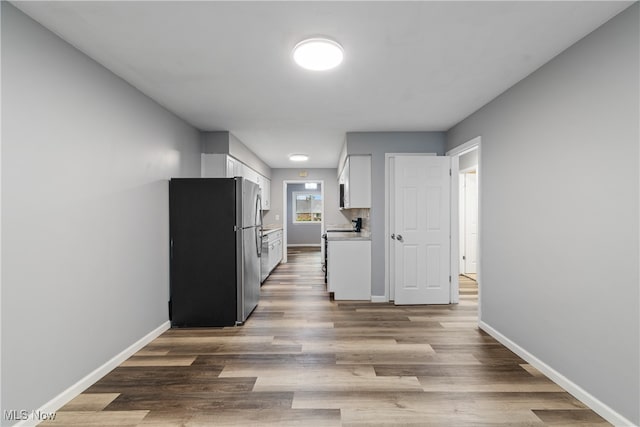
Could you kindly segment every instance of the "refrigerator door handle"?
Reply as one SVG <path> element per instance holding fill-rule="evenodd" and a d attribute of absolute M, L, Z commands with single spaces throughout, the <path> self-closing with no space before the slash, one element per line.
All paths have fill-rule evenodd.
<path fill-rule="evenodd" d="M 256 207 L 255 205 L 256 211 L 256 222 L 257 226 L 254 228 L 255 232 L 256 246 L 257 256 L 260 258 L 262 255 L 262 239 L 263 225 L 261 196 L 260 196 L 259 192 L 256 197 Z"/>
<path fill-rule="evenodd" d="M 257 219 L 256 224 L 259 225 L 261 232 L 263 227 L 262 205 L 261 195 L 258 192 L 256 199 L 256 213 Z"/>

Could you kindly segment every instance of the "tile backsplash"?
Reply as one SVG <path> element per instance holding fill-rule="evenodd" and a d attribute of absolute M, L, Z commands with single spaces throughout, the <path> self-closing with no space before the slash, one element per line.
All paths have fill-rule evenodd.
<path fill-rule="evenodd" d="M 350 222 L 358 217 L 362 217 L 362 230 L 370 231 L 370 208 L 361 208 L 359 209 L 350 209 L 342 210 L 341 212 L 347 219 Z"/>

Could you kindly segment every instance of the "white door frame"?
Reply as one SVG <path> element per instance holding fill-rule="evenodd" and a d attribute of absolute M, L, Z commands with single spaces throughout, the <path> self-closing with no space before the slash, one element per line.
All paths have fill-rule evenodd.
<path fill-rule="evenodd" d="M 481 243 L 482 234 L 481 217 L 481 202 L 482 204 L 481 189 L 481 137 L 478 136 L 448 151 L 446 155 L 452 157 L 451 204 L 451 215 L 453 219 L 451 223 L 457 225 L 451 227 L 451 273 L 452 277 L 451 286 L 451 302 L 455 303 L 459 302 L 459 254 L 460 250 L 459 239 L 459 174 L 459 157 L 464 154 L 474 150 L 478 152 L 477 180 L 478 190 L 477 194 L 478 200 L 478 226 L 477 271 L 478 295 L 478 318 L 481 319 L 481 306 L 480 302 L 481 296 L 481 268 L 482 264 Z"/>
<path fill-rule="evenodd" d="M 324 180 L 320 179 L 307 179 L 305 180 L 283 180 L 283 191 L 282 195 L 283 205 L 283 254 L 282 263 L 287 263 L 287 252 L 288 244 L 287 246 L 288 239 L 287 235 L 288 215 L 289 213 L 287 209 L 288 189 L 288 184 L 301 184 L 311 182 L 316 182 L 321 184 L 322 209 L 321 232 L 322 235 L 325 230 L 325 192 L 324 194 L 325 186 Z M 322 241 L 320 240 L 321 248 L 322 246 Z"/>
<path fill-rule="evenodd" d="M 391 270 L 390 261 L 390 231 L 391 227 L 390 222 L 391 218 L 390 213 L 390 194 L 391 196 L 390 186 L 392 182 L 390 175 L 391 169 L 391 159 L 398 156 L 436 156 L 436 153 L 385 153 L 385 235 L 385 293 L 382 300 L 380 297 L 376 298 L 376 302 L 388 302 L 395 299 L 395 289 L 390 286 L 390 276 Z"/>

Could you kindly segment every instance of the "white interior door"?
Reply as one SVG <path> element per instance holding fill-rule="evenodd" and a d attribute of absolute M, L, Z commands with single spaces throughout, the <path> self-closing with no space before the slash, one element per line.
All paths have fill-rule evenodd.
<path fill-rule="evenodd" d="M 458 256 L 459 273 L 464 273 L 466 268 L 465 263 L 466 216 L 465 203 L 466 199 L 465 188 L 465 177 L 463 172 L 458 175 L 458 232 L 458 243 L 459 247 Z"/>
<path fill-rule="evenodd" d="M 395 304 L 448 304 L 450 300 L 450 158 L 442 156 L 398 156 L 395 160 L 393 185 L 392 189 L 394 203 L 391 207 L 394 220 L 391 231 L 392 235 L 392 249 L 395 259 L 394 277 L 395 287 Z"/>
<path fill-rule="evenodd" d="M 464 183 L 465 187 L 464 192 L 465 201 L 464 206 L 464 256 L 463 254 L 464 266 L 463 273 L 477 273 L 477 254 L 478 238 L 477 240 L 478 226 L 477 177 L 476 172 L 464 173 Z"/>

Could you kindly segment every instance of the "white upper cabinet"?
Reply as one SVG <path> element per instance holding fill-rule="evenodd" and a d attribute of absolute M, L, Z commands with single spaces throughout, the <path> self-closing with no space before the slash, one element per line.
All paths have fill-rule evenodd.
<path fill-rule="evenodd" d="M 257 183 L 260 187 L 262 195 L 262 204 L 263 210 L 270 210 L 270 180 L 248 166 L 233 157 L 226 154 L 215 154 L 203 153 L 201 156 L 201 176 L 204 178 L 242 177 L 253 182 Z"/>
<path fill-rule="evenodd" d="M 262 200 L 263 210 L 270 210 L 271 185 L 271 180 L 265 177 L 262 177 L 262 181 L 260 185 L 260 187 L 262 191 Z"/>
<path fill-rule="evenodd" d="M 242 163 L 236 159 L 225 154 L 201 154 L 201 177 L 206 178 L 218 178 L 225 177 L 230 178 L 238 176 L 242 176 Z"/>
<path fill-rule="evenodd" d="M 260 183 L 259 180 L 260 175 L 254 170 L 248 166 L 243 164 L 242 165 L 242 174 L 241 176 L 248 180 L 258 184 Z"/>
<path fill-rule="evenodd" d="M 224 154 L 201 154 L 201 176 L 204 178 L 211 178 L 228 177 L 227 170 L 228 166 L 227 159 L 235 160 Z"/>
<path fill-rule="evenodd" d="M 228 156 L 227 157 L 227 164 L 226 177 L 231 177 L 242 176 L 241 167 L 241 162 L 240 162 L 232 157 Z"/>
<path fill-rule="evenodd" d="M 262 210 L 270 210 L 270 196 L 271 192 L 270 185 L 271 184 L 270 180 L 248 166 L 241 163 L 242 169 L 242 175 L 245 179 L 249 180 L 258 184 L 261 190 L 262 202 Z"/>
<path fill-rule="evenodd" d="M 342 188 L 343 196 L 343 209 L 366 208 L 371 208 L 371 156 L 367 155 L 353 155 L 347 157 L 343 168 L 339 178 L 339 183 Z"/>

